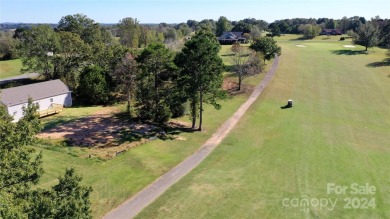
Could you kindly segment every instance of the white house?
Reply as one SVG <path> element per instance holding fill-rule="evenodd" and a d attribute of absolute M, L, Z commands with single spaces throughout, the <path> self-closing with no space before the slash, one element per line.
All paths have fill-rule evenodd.
<path fill-rule="evenodd" d="M 14 122 L 18 121 L 19 119 L 23 117 L 23 112 L 22 107 L 27 105 L 28 99 L 32 97 L 33 103 L 38 103 L 39 107 L 39 112 L 41 116 L 43 116 L 51 114 L 56 113 L 62 110 L 62 107 L 67 107 L 72 105 L 71 91 L 69 89 L 61 80 L 53 80 L 49 81 L 10 88 L 0 90 L 0 104 L 5 105 L 7 109 L 9 114 L 14 117 Z"/>

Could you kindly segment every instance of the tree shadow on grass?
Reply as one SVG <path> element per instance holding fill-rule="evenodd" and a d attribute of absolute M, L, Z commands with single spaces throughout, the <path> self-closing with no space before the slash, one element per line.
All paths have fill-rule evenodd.
<path fill-rule="evenodd" d="M 303 37 L 299 37 L 294 39 L 289 39 L 289 41 L 298 41 L 307 40 L 307 38 L 306 38 L 302 36 Z"/>
<path fill-rule="evenodd" d="M 37 79 L 23 78 L 21 79 L 13 79 L 5 80 L 0 83 L 0 89 L 4 89 L 9 88 L 26 85 L 43 82 L 45 80 Z"/>
<path fill-rule="evenodd" d="M 233 76 L 235 74 L 231 72 L 235 71 L 234 70 L 234 66 L 232 65 L 225 65 L 224 69 L 225 68 L 224 70 L 227 72 L 229 72 L 233 75 L 229 75 L 229 76 Z"/>
<path fill-rule="evenodd" d="M 369 63 L 371 64 L 367 64 L 367 67 L 371 67 L 374 68 L 379 67 L 383 67 L 390 66 L 390 58 L 387 58 L 383 60 L 384 61 Z"/>
<path fill-rule="evenodd" d="M 334 50 L 333 49 L 332 54 L 341 55 L 364 55 L 362 54 L 367 55 L 368 53 L 368 51 L 360 50 L 350 50 L 345 49 L 341 50 Z"/>

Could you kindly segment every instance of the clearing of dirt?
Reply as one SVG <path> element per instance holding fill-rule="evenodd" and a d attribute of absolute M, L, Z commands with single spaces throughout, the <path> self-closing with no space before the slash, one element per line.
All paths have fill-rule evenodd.
<path fill-rule="evenodd" d="M 90 116 L 78 119 L 72 122 L 60 125 L 48 130 L 46 130 L 37 135 L 38 138 L 47 139 L 65 139 L 67 143 L 71 146 L 88 147 L 92 155 L 98 156 L 104 158 L 112 158 L 117 154 L 154 138 L 159 135 L 163 135 L 164 133 L 159 127 L 148 124 L 144 124 L 126 121 L 125 119 L 112 116 L 111 111 L 103 112 L 103 111 Z"/>
<path fill-rule="evenodd" d="M 37 135 L 38 138 L 45 139 L 54 140 L 56 139 L 63 140 L 70 146 L 82 147 L 88 149 L 88 154 L 84 156 L 93 157 L 95 156 L 106 159 L 110 159 L 123 152 L 149 141 L 155 140 L 159 138 L 170 138 L 174 140 L 186 140 L 185 138 L 178 136 L 171 136 L 171 133 L 167 133 L 161 128 L 155 125 L 130 121 L 123 116 L 119 116 L 121 111 L 115 107 L 107 107 L 92 114 L 92 115 L 78 119 L 69 123 L 62 124 L 50 129 L 43 131 Z M 191 124 L 177 120 L 173 120 L 166 125 L 167 130 L 179 130 L 179 132 L 189 128 Z"/>
<path fill-rule="evenodd" d="M 305 48 L 303 47 L 308 47 L 306 45 L 298 44 L 294 46 Z"/>
<path fill-rule="evenodd" d="M 250 94 L 253 92 L 254 88 L 254 86 L 250 86 L 242 84 L 240 90 L 236 90 L 238 89 L 238 82 L 232 81 L 232 79 L 230 78 L 225 78 L 223 82 L 222 89 L 226 91 L 227 91 L 228 94 L 233 96 L 236 95 L 245 93 Z"/>
<path fill-rule="evenodd" d="M 343 47 L 348 48 L 355 48 L 355 46 L 353 45 L 343 45 Z"/>

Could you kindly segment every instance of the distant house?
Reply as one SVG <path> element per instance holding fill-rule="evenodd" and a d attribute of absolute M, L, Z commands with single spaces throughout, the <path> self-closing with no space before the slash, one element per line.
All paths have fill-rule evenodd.
<path fill-rule="evenodd" d="M 23 117 L 23 112 L 22 108 L 27 105 L 29 97 L 33 99 L 33 103 L 38 103 L 39 107 L 38 114 L 39 112 L 40 117 L 60 112 L 63 107 L 67 107 L 72 105 L 71 91 L 69 89 L 61 80 L 53 80 L 44 82 L 27 85 L 4 89 L 0 90 L 0 104 L 5 105 L 9 114 L 14 117 L 14 123 Z"/>
<path fill-rule="evenodd" d="M 323 29 L 320 33 L 320 35 L 342 35 L 342 31 L 339 29 Z"/>
<path fill-rule="evenodd" d="M 218 40 L 220 44 L 225 44 L 242 43 L 247 43 L 247 39 L 243 37 L 242 38 L 243 32 L 224 32 L 219 38 L 218 36 Z"/>

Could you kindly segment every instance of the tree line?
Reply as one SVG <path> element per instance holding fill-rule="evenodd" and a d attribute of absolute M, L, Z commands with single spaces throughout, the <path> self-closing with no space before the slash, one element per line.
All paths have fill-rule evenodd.
<path fill-rule="evenodd" d="M 55 30 L 46 25 L 38 25 L 26 30 L 14 32 L 18 40 L 17 49 L 22 61 L 25 70 L 41 73 L 45 80 L 60 79 L 68 85 L 73 91 L 74 102 L 90 105 L 110 104 L 116 101 L 127 100 L 127 110 L 130 117 L 153 123 L 164 124 L 172 117 L 178 117 L 188 114 L 192 121 L 192 128 L 202 129 L 204 104 L 210 104 L 217 108 L 221 107 L 216 101 L 225 97 L 225 92 L 221 90 L 223 80 L 222 73 L 226 69 L 218 53 L 221 47 L 211 29 L 206 26 L 199 30 L 188 39 L 179 51 L 174 51 L 163 44 L 163 39 L 170 39 L 159 32 L 140 25 L 136 19 L 128 18 L 122 19 L 117 26 L 120 38 L 115 38 L 103 27 L 84 15 L 78 14 L 63 16 Z M 264 37 L 255 40 L 250 51 L 237 45 L 234 51 L 236 60 L 245 60 L 245 62 L 235 62 L 233 70 L 238 75 L 240 88 L 243 77 L 261 72 L 263 64 L 260 60 L 270 60 L 276 54 L 280 54 L 280 47 L 276 47 L 276 42 L 270 38 Z M 169 26 L 158 25 L 162 28 L 169 31 Z M 181 25 L 180 31 L 186 29 L 185 25 Z M 192 31 L 183 31 L 187 34 Z"/>
<path fill-rule="evenodd" d="M 164 23 L 156 24 L 140 24 L 137 19 L 127 18 L 120 20 L 118 24 L 103 25 L 94 23 L 99 26 L 115 39 L 119 38 L 121 44 L 133 48 L 142 48 L 153 43 L 163 43 L 178 51 L 183 47 L 182 38 L 188 38 L 196 31 L 203 29 L 208 29 L 217 36 L 221 36 L 224 31 L 233 31 L 244 32 L 243 36 L 249 40 L 255 39 L 261 36 L 264 31 L 269 32 L 269 36 L 279 36 L 282 34 L 304 34 L 305 38 L 310 39 L 318 35 L 324 29 L 337 29 L 355 38 L 359 31 L 359 28 L 367 23 L 374 22 L 379 31 L 379 35 L 378 46 L 387 47 L 390 42 L 390 20 L 377 17 L 373 18 L 369 21 L 362 17 L 356 16 L 348 18 L 344 17 L 340 19 L 322 18 L 315 19 L 313 18 L 300 18 L 277 20 L 271 23 L 253 18 L 248 18 L 237 21 L 231 21 L 221 15 L 218 20 L 206 19 L 200 21 L 190 20 L 177 24 L 168 24 Z M 9 24 L 17 28 L 13 37 L 13 32 L 0 31 L 0 59 L 6 60 L 16 58 L 20 56 L 17 51 L 16 46 L 18 42 L 17 38 L 24 31 L 36 26 L 31 24 Z M 88 24 L 94 21 L 81 14 L 65 16 L 57 25 L 52 24 L 49 26 L 57 30 L 63 30 L 64 23 L 74 20 L 85 20 Z"/>
<path fill-rule="evenodd" d="M 271 36 L 279 36 L 283 34 L 304 34 L 304 38 L 311 39 L 318 35 L 324 29 L 337 29 L 353 38 L 355 43 L 361 45 L 370 47 L 375 46 L 388 47 L 390 44 L 390 19 L 382 19 L 378 16 L 371 19 L 372 20 L 367 20 L 363 17 L 355 16 L 350 18 L 344 17 L 341 19 L 336 19 L 322 18 L 316 19 L 312 18 L 308 19 L 301 18 L 278 20 L 270 24 L 268 29 L 270 32 Z M 368 36 L 366 35 L 373 35 L 371 43 L 363 43 L 368 39 L 362 40 Z"/>

